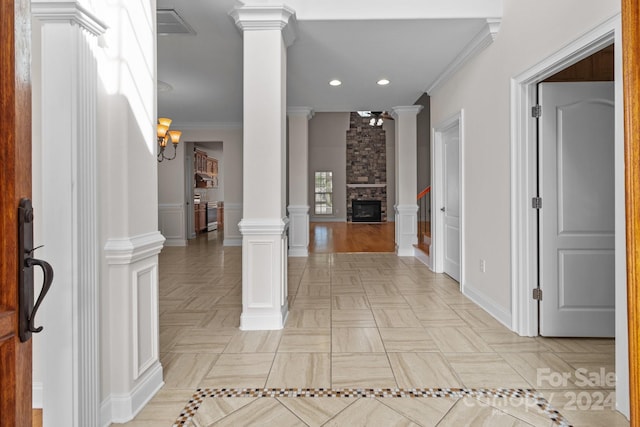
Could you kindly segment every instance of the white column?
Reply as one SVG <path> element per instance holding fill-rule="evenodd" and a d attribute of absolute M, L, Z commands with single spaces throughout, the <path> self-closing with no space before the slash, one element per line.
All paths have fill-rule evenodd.
<path fill-rule="evenodd" d="M 284 6 L 249 6 L 239 5 L 230 13 L 243 33 L 243 97 L 243 216 L 239 226 L 242 237 L 242 293 L 243 307 L 240 325 L 241 330 L 270 330 L 283 328 L 288 312 L 287 289 L 287 235 L 288 219 L 285 212 L 286 192 L 286 61 L 287 48 L 294 40 L 296 23 L 294 11 Z"/>
<path fill-rule="evenodd" d="M 397 256 L 415 256 L 414 246 L 417 242 L 417 214 L 418 208 L 416 199 L 417 193 L 417 115 L 424 106 L 418 105 L 400 106 L 392 108 L 392 114 L 396 121 L 395 125 L 396 139 L 395 165 L 396 185 L 395 225 L 396 245 Z"/>
<path fill-rule="evenodd" d="M 35 209 L 42 221 L 41 234 L 36 243 L 45 245 L 35 255 L 50 262 L 55 272 L 51 289 L 44 301 L 38 323 L 44 325 L 34 362 L 39 365 L 44 425 L 87 426 L 100 426 L 100 371 L 99 352 L 100 346 L 98 258 L 96 123 L 98 75 L 95 54 L 98 36 L 105 32 L 106 26 L 76 2 L 32 2 L 32 15 L 40 21 L 39 56 L 33 59 L 40 79 L 33 84 L 39 90 L 34 95 L 41 123 L 34 123 L 34 137 L 41 146 L 42 167 L 35 175 L 40 177 L 41 199 L 33 201 Z"/>
<path fill-rule="evenodd" d="M 308 184 L 309 176 L 308 159 L 309 145 L 308 123 L 313 115 L 313 110 L 307 107 L 292 107 L 287 110 L 289 127 L 289 204 L 288 209 L 290 222 L 289 229 L 289 257 L 308 257 L 309 225 Z"/>

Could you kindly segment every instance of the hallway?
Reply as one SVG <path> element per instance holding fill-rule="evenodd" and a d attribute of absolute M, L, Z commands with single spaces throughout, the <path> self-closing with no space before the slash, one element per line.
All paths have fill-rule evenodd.
<path fill-rule="evenodd" d="M 576 376 L 559 385 L 553 374 L 574 373 L 581 367 L 588 373 L 614 370 L 614 340 L 598 339 L 562 339 L 522 338 L 512 333 L 459 292 L 458 284 L 445 276 L 432 273 L 414 258 L 400 258 L 392 254 L 313 254 L 306 258 L 289 258 L 289 317 L 284 331 L 243 332 L 238 329 L 241 310 L 241 248 L 223 248 L 215 231 L 192 240 L 187 247 L 165 247 L 160 256 L 160 349 L 165 385 L 129 426 L 191 425 L 330 426 L 415 425 L 428 426 L 495 425 L 550 426 L 554 424 L 627 426 L 628 422 L 619 414 L 610 410 L 614 397 L 612 384 L 599 383 L 590 388 Z M 600 399 L 601 408 L 580 411 L 581 401 L 571 401 L 573 395 Z M 282 388 L 309 389 L 318 397 L 300 397 Z M 561 413 L 556 415 L 546 401 Z M 399 398 L 407 395 L 420 398 Z"/>

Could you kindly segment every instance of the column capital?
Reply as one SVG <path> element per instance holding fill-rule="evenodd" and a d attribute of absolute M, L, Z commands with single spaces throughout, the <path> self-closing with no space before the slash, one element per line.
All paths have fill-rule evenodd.
<path fill-rule="evenodd" d="M 401 113 L 405 113 L 417 115 L 424 107 L 421 105 L 413 105 L 409 106 L 397 106 L 392 108 L 391 113 L 392 117 L 396 120 L 400 114 L 401 116 Z"/>
<path fill-rule="evenodd" d="M 99 19 L 91 12 L 76 1 L 31 1 L 31 12 L 33 16 L 44 22 L 65 22 L 74 23 L 87 30 L 95 36 L 99 36 L 105 33 L 108 28 L 106 24 Z"/>
<path fill-rule="evenodd" d="M 309 120 L 314 116 L 315 112 L 312 108 L 308 107 L 290 107 L 288 108 L 287 109 L 287 115 L 290 117 L 298 117 L 303 116 L 307 118 L 307 120 Z"/>
<path fill-rule="evenodd" d="M 295 11 L 287 6 L 283 5 L 263 5 L 259 6 L 251 5 L 237 5 L 229 13 L 237 26 L 242 31 L 257 31 L 280 30 L 282 33 L 283 39 L 287 47 L 292 45 L 297 35 L 297 21 Z"/>

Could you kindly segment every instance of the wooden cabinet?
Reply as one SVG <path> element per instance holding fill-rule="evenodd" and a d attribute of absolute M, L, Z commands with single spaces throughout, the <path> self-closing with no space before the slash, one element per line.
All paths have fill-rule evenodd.
<path fill-rule="evenodd" d="M 218 229 L 219 229 L 223 228 L 224 224 L 224 203 L 222 202 L 218 202 L 217 213 L 217 217 Z"/>
<path fill-rule="evenodd" d="M 195 151 L 194 149 L 194 169 L 195 173 L 206 173 L 207 167 L 207 153 L 196 149 Z"/>
<path fill-rule="evenodd" d="M 201 203 L 197 204 L 194 204 L 195 224 L 195 230 L 196 234 L 207 230 L 206 207 L 206 203 Z"/>

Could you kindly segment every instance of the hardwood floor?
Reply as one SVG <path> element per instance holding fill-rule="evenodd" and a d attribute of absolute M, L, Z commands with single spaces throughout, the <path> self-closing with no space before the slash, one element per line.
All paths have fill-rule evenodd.
<path fill-rule="evenodd" d="M 382 253 L 395 251 L 395 223 L 391 222 L 372 224 L 339 222 L 331 223 L 310 223 L 310 238 L 309 253 L 360 253 L 373 252 Z"/>

